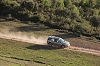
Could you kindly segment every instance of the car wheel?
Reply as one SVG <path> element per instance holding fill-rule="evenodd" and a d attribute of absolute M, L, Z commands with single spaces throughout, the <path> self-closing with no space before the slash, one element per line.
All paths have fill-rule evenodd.
<path fill-rule="evenodd" d="M 52 47 L 52 43 L 48 43 L 50 47 L 51 45 Z"/>
<path fill-rule="evenodd" d="M 61 45 L 61 48 L 65 48 L 65 45 Z"/>

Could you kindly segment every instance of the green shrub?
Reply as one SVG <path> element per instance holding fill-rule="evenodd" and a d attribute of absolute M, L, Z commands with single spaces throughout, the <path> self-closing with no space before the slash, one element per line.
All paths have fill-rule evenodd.
<path fill-rule="evenodd" d="M 66 8 L 65 7 L 64 2 L 64 0 L 57 0 L 57 2 L 56 7 L 62 9 Z"/>
<path fill-rule="evenodd" d="M 27 0 L 26 2 L 26 0 L 21 3 L 21 8 L 25 8 L 32 11 L 34 9 L 35 5 L 35 3 L 31 0 Z"/>
<path fill-rule="evenodd" d="M 35 22 L 39 22 L 38 21 L 42 22 L 50 27 L 56 28 L 65 29 L 76 32 L 80 34 L 95 35 L 95 37 L 100 35 L 100 15 L 99 17 L 100 13 L 100 0 L 0 0 L 0 15 L 7 15 L 11 14 L 10 15 L 22 20 L 27 20 Z"/>
<path fill-rule="evenodd" d="M 55 15 L 57 16 L 66 18 L 66 17 L 70 16 L 70 10 L 64 9 L 59 9 L 59 8 L 55 10 Z"/>
<path fill-rule="evenodd" d="M 48 15 L 40 13 L 39 16 L 40 21 L 47 22 L 48 22 L 48 21 L 50 18 Z"/>
<path fill-rule="evenodd" d="M 25 9 L 23 9 L 19 11 L 18 12 L 16 16 L 18 18 L 22 20 L 29 20 L 33 15 L 34 14 L 30 11 Z"/>
<path fill-rule="evenodd" d="M 51 5 L 51 0 L 42 0 L 42 2 L 46 8 L 49 8 Z"/>
<path fill-rule="evenodd" d="M 100 8 L 100 0 L 95 0 L 97 1 L 96 8 Z"/>
<path fill-rule="evenodd" d="M 80 14 L 80 10 L 79 12 L 78 6 L 77 8 L 74 4 L 71 8 L 72 13 L 75 13 L 78 17 Z"/>
<path fill-rule="evenodd" d="M 34 22 L 39 22 L 40 20 L 38 15 L 35 15 L 31 17 L 30 20 Z"/>
<path fill-rule="evenodd" d="M 95 27 L 99 27 L 100 25 L 100 16 L 95 16 L 91 17 L 90 21 L 93 26 Z"/>
<path fill-rule="evenodd" d="M 19 4 L 15 1 L 9 0 L 1 0 L 0 3 L 0 8 L 1 12 L 0 12 L 2 15 L 6 15 L 11 14 L 16 11 L 13 9 L 16 7 L 19 7 L 21 5 Z"/>
<path fill-rule="evenodd" d="M 71 0 L 64 0 L 64 4 L 66 8 L 70 8 L 72 5 L 72 4 Z"/>
<path fill-rule="evenodd" d="M 96 16 L 98 16 L 100 11 L 98 9 L 94 9 L 93 11 L 93 15 Z"/>

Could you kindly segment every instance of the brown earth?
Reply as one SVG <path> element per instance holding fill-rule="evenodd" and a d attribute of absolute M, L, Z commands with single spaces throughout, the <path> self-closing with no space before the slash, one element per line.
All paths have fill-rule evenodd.
<path fill-rule="evenodd" d="M 72 38 L 67 39 L 71 42 L 71 46 L 64 49 L 75 51 L 83 52 L 92 54 L 96 55 L 100 55 L 100 48 L 97 48 L 90 46 L 90 44 L 94 44 L 92 45 L 95 46 L 95 43 L 88 41 L 77 38 L 78 39 Z M 47 37 L 48 36 L 43 37 L 39 37 L 37 38 L 33 36 L 29 37 L 24 35 L 19 34 L 7 33 L 0 33 L 0 38 L 9 39 L 23 42 L 31 43 L 35 44 L 34 43 L 36 44 L 47 45 L 46 41 Z M 82 43 L 82 45 L 81 45 L 78 43 Z M 100 45 L 100 44 L 96 44 L 100 47 L 99 45 Z M 75 44 L 76 43 L 78 44 Z M 87 45 L 87 43 L 88 43 L 88 44 Z M 91 49 L 91 47 L 92 47 L 92 48 Z"/>

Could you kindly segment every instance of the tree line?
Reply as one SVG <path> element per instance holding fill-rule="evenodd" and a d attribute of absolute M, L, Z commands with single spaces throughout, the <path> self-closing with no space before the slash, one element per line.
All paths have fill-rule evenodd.
<path fill-rule="evenodd" d="M 0 0 L 0 15 L 3 16 L 11 15 L 11 16 L 21 20 L 26 20 L 34 22 L 38 22 L 43 23 L 53 28 L 63 29 L 77 33 L 79 36 L 80 34 L 84 35 L 98 37 L 100 37 L 100 26 L 99 28 L 100 24 L 100 0 Z"/>

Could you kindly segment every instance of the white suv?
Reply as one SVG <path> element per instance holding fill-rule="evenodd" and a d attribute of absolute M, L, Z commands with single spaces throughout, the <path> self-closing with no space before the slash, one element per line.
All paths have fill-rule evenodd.
<path fill-rule="evenodd" d="M 49 36 L 47 40 L 47 44 L 50 46 L 54 46 L 52 45 L 58 46 L 62 48 L 64 48 L 70 46 L 70 43 L 67 41 L 66 41 L 63 39 L 59 37 L 53 36 Z"/>

